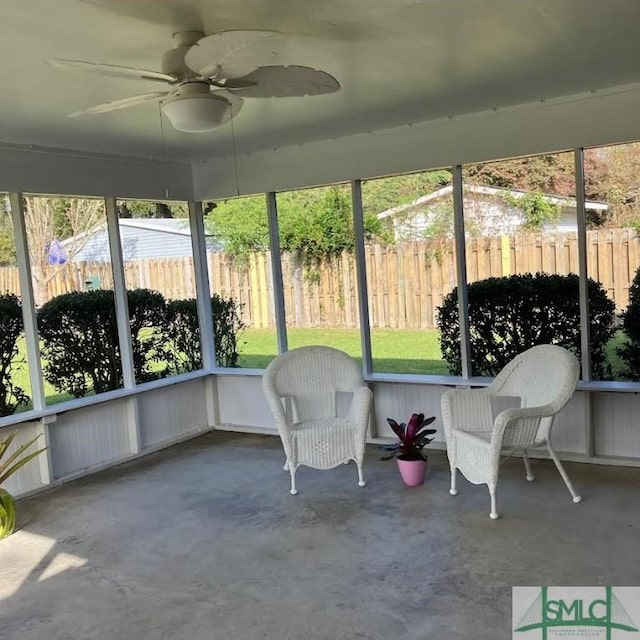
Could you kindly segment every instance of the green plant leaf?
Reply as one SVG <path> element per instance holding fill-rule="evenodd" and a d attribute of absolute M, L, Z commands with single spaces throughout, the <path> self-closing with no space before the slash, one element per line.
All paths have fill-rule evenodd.
<path fill-rule="evenodd" d="M 0 488 L 0 539 L 5 538 L 15 531 L 16 512 L 14 498 L 5 490 Z"/>
<path fill-rule="evenodd" d="M 37 441 L 41 434 L 38 435 L 17 449 L 4 463 L 0 464 L 0 485 L 29 461 L 47 449 L 45 447 L 29 454 L 21 458 L 25 451 L 33 445 Z"/>
<path fill-rule="evenodd" d="M 1 460 L 4 454 L 16 436 L 18 432 L 13 432 L 2 441 L 0 441 L 0 460 Z"/>

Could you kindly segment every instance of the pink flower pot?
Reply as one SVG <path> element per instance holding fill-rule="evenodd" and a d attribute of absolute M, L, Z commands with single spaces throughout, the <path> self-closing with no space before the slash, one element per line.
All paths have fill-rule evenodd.
<path fill-rule="evenodd" d="M 424 481 L 427 464 L 426 460 L 407 460 L 397 459 L 398 467 L 403 480 L 407 486 L 420 486 Z"/>

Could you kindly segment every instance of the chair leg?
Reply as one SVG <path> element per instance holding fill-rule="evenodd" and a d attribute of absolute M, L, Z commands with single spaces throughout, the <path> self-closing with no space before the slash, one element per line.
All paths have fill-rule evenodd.
<path fill-rule="evenodd" d="M 454 466 L 451 469 L 451 480 L 450 495 L 454 496 L 458 494 L 457 485 L 457 470 Z"/>
<path fill-rule="evenodd" d="M 290 494 L 293 495 L 297 495 L 298 492 L 296 487 L 295 476 L 296 472 L 296 468 L 293 464 L 288 464 L 291 480 L 291 485 Z"/>
<path fill-rule="evenodd" d="M 495 484 L 494 486 L 489 485 L 489 490 L 490 494 L 491 504 L 490 518 L 495 520 L 499 517 L 497 511 L 496 488 Z"/>
<path fill-rule="evenodd" d="M 547 445 L 551 456 L 567 488 L 572 496 L 574 503 L 580 503 L 582 500 L 581 496 L 577 494 L 562 464 L 558 458 L 550 442 L 548 440 Z"/>
<path fill-rule="evenodd" d="M 527 481 L 532 482 L 535 478 L 535 477 L 532 473 L 531 468 L 530 461 L 527 455 L 527 451 L 525 449 L 523 452 L 523 458 Z"/>
<path fill-rule="evenodd" d="M 364 479 L 363 470 L 363 464 L 360 462 L 356 462 L 358 471 L 358 484 L 361 488 L 362 487 L 366 486 L 366 483 Z"/>

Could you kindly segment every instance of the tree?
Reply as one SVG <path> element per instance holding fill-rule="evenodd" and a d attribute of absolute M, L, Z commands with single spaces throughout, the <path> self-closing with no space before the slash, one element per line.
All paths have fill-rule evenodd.
<path fill-rule="evenodd" d="M 403 204 L 407 204 L 452 182 L 452 175 L 449 169 L 436 170 L 364 181 L 362 186 L 363 208 L 366 213 L 378 214 L 386 210 Z"/>
<path fill-rule="evenodd" d="M 36 305 L 42 305 L 48 298 L 48 283 L 60 273 L 63 267 L 59 264 L 50 264 L 49 249 L 52 241 L 65 239 L 69 241 L 65 247 L 66 259 L 69 260 L 85 246 L 90 237 L 87 232 L 97 226 L 104 218 L 104 201 L 100 199 L 49 197 L 29 196 L 24 198 L 24 216 Z"/>
<path fill-rule="evenodd" d="M 14 266 L 16 263 L 15 245 L 13 235 L 13 229 L 8 201 L 6 196 L 0 196 L 0 266 Z"/>
<path fill-rule="evenodd" d="M 487 163 L 466 165 L 463 171 L 463 177 L 467 183 L 492 187 L 523 190 L 566 196 L 575 196 L 574 158 L 572 153 L 559 153 L 526 157 Z"/>
<path fill-rule="evenodd" d="M 597 219 L 593 220 L 592 226 L 603 226 L 618 227 L 633 226 L 640 229 L 640 143 L 630 143 L 585 150 L 585 174 L 591 184 L 591 193 L 586 196 L 598 200 L 602 200 L 608 204 L 608 210 Z"/>
<path fill-rule="evenodd" d="M 331 186 L 299 191 L 286 192 L 278 195 L 278 216 L 281 251 L 293 253 L 297 262 L 309 270 L 316 268 L 321 262 L 336 257 L 344 251 L 352 251 L 355 247 L 349 188 L 342 186 Z M 237 261 L 246 262 L 250 254 L 261 251 L 267 251 L 269 247 L 268 224 L 265 199 L 257 196 L 230 200 L 218 203 L 210 209 L 205 219 L 206 233 L 223 246 L 227 254 Z M 384 238 L 386 233 L 384 224 L 374 213 L 365 213 L 364 222 L 366 239 Z"/>
<path fill-rule="evenodd" d="M 123 200 L 118 202 L 118 213 L 120 218 L 188 218 L 188 207 L 185 203 L 135 200 Z"/>

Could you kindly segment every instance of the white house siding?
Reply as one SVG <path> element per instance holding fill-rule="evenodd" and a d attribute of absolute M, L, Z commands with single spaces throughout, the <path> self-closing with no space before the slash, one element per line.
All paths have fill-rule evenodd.
<path fill-rule="evenodd" d="M 121 225 L 120 232 L 124 261 L 129 261 L 141 259 L 160 258 L 188 257 L 192 255 L 191 236 L 187 235 L 151 229 L 143 229 Z M 86 245 L 73 258 L 73 262 L 108 262 L 110 258 L 107 232 L 105 228 L 92 234 Z"/>
<path fill-rule="evenodd" d="M 501 196 L 478 194 L 465 194 L 464 202 L 465 228 L 468 234 L 486 237 L 514 234 L 522 230 L 524 219 L 521 209 L 509 204 Z M 429 228 L 433 223 L 436 216 L 449 216 L 451 221 L 450 235 L 453 235 L 453 210 L 450 198 L 443 198 L 430 204 L 423 209 L 394 217 L 393 224 L 397 241 L 429 238 Z M 550 232 L 575 232 L 577 228 L 577 216 L 575 206 L 562 206 L 557 220 L 543 226 L 544 230 Z"/>

